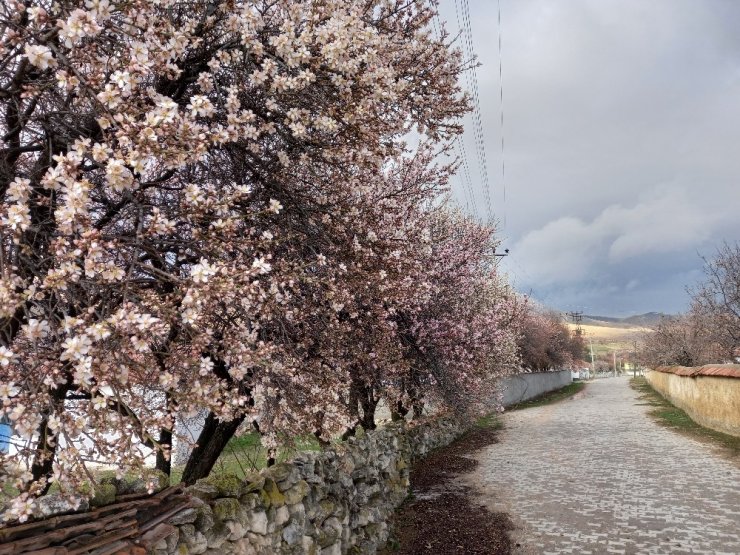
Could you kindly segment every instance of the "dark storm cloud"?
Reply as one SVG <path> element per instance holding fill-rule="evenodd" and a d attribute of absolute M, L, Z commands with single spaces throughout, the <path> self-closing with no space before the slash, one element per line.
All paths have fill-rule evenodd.
<path fill-rule="evenodd" d="M 558 308 L 588 307 L 588 311 L 619 314 L 653 310 L 676 311 L 686 307 L 685 286 L 700 278 L 702 262 L 697 252 L 710 255 L 723 239 L 737 240 L 740 229 L 740 37 L 740 2 L 713 0 L 501 0 L 502 17 L 506 163 L 506 203 L 501 180 L 497 22 L 496 1 L 470 0 L 474 43 L 482 67 L 478 69 L 481 107 L 495 213 L 512 256 L 501 264 L 522 288 Z M 485 216 L 471 133 L 467 132 L 466 147 L 477 189 L 478 212 Z M 450 32 L 458 32 L 454 0 L 442 0 L 441 11 Z M 455 195 L 463 202 L 462 188 L 455 182 Z"/>

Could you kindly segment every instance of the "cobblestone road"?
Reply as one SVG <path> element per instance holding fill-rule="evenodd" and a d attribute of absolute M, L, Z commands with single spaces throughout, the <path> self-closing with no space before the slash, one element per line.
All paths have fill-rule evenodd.
<path fill-rule="evenodd" d="M 740 554 L 740 465 L 721 456 L 708 446 L 659 426 L 647 415 L 648 407 L 640 405 L 626 378 L 611 378 L 590 383 L 575 399 L 552 405 L 509 413 L 504 416 L 505 426 L 500 443 L 487 448 L 479 458 L 481 465 L 471 478 L 491 509 L 508 511 L 518 528 L 513 539 L 520 544 L 517 554 L 566 553 L 591 554 L 613 553 L 634 554 Z"/>

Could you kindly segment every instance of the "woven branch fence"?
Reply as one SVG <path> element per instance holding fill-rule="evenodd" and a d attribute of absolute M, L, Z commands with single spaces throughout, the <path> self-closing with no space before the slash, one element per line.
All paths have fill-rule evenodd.
<path fill-rule="evenodd" d="M 145 555 L 159 541 L 174 532 L 174 527 L 165 521 L 184 509 L 194 506 L 181 485 L 165 489 L 155 495 L 141 494 L 130 494 L 117 497 L 115 503 L 88 512 L 63 515 L 0 529 L 0 555 L 34 554 L 38 555 Z"/>

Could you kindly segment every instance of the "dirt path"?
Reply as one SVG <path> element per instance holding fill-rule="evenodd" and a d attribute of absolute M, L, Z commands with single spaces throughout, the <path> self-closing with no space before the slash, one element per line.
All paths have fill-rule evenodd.
<path fill-rule="evenodd" d="M 461 479 L 462 475 L 475 469 L 478 463 L 473 456 L 481 449 L 496 442 L 497 431 L 492 428 L 476 428 L 449 446 L 434 453 L 415 465 L 411 472 L 412 495 L 399 512 L 393 524 L 394 539 L 381 555 L 506 555 L 512 552 L 508 532 L 512 528 L 507 514 L 491 512 L 475 498 L 475 492 Z"/>
<path fill-rule="evenodd" d="M 717 453 L 712 447 L 666 429 L 653 422 L 625 378 L 597 380 L 573 399 L 556 404 L 506 414 L 500 442 L 485 449 L 478 457 L 481 464 L 468 479 L 491 510 L 511 514 L 517 529 L 513 535 L 515 553 L 643 554 L 740 553 L 740 466 Z"/>

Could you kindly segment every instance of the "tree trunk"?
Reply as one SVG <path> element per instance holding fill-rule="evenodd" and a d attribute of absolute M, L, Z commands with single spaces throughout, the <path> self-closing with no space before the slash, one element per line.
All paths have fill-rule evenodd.
<path fill-rule="evenodd" d="M 49 477 L 52 473 L 56 450 L 58 443 L 58 438 L 54 437 L 53 444 L 51 441 L 50 431 L 48 428 L 49 413 L 44 415 L 38 428 L 38 437 L 37 448 L 31 468 L 31 473 L 34 481 L 37 481 L 44 477 Z M 65 397 L 70 388 L 69 381 L 57 387 L 52 393 L 52 410 L 56 410 L 63 409 Z M 43 490 L 44 494 L 48 492 L 51 482 L 47 482 Z"/>
<path fill-rule="evenodd" d="M 172 442 L 173 436 L 172 429 L 165 428 L 161 428 L 158 443 L 158 447 L 156 455 L 156 461 L 155 468 L 161 471 L 169 477 L 171 473 L 172 447 Z M 171 393 L 167 391 L 165 401 L 167 411 L 172 414 L 173 403 Z M 164 452 L 165 448 L 169 453 L 169 457 L 165 457 Z M 173 420 L 172 426 L 175 425 Z"/>
<path fill-rule="evenodd" d="M 411 416 L 415 419 L 422 417 L 424 402 L 421 388 L 417 384 L 418 380 L 418 376 L 415 372 L 411 377 L 407 391 L 410 401 L 410 406 Z M 442 387 L 443 394 L 448 392 Z"/>
<path fill-rule="evenodd" d="M 210 472 L 218 458 L 243 421 L 246 416 L 242 416 L 230 421 L 220 421 L 213 413 L 209 413 L 202 430 L 198 438 L 196 447 L 191 452 L 183 472 L 182 481 L 187 485 L 191 485 L 199 479 L 206 477 Z"/>
<path fill-rule="evenodd" d="M 395 403 L 390 405 L 391 417 L 392 422 L 396 422 L 404 420 L 408 410 L 404 405 L 401 396 Z M 400 389 L 403 393 L 406 391 L 406 379 L 402 377 L 400 385 Z"/>
<path fill-rule="evenodd" d="M 421 401 L 415 401 L 413 405 L 413 415 L 415 419 L 421 418 L 423 414 L 423 402 Z"/>
<path fill-rule="evenodd" d="M 395 407 L 391 406 L 391 418 L 392 422 L 398 422 L 404 420 L 405 416 L 408 411 L 404 406 L 401 400 L 396 402 Z"/>
<path fill-rule="evenodd" d="M 360 391 L 359 393 L 360 386 L 358 380 L 353 376 L 350 386 L 348 408 L 349 412 L 353 419 L 352 425 L 342 434 L 341 438 L 344 442 L 350 437 L 355 436 L 360 420 L 359 413 Z"/>
<path fill-rule="evenodd" d="M 172 440 L 173 435 L 171 430 L 163 428 L 160 430 L 159 443 L 160 449 L 157 450 L 156 459 L 156 469 L 161 471 L 168 476 L 171 474 Z M 167 447 L 170 453 L 170 457 L 165 457 L 162 449 L 163 445 Z"/>
<path fill-rule="evenodd" d="M 360 390 L 361 394 L 359 399 L 363 412 L 361 423 L 365 430 L 371 430 L 376 428 L 375 419 L 375 412 L 378 401 L 374 396 L 372 386 L 368 385 L 363 385 Z"/>
<path fill-rule="evenodd" d="M 357 429 L 357 424 L 349 428 L 342 434 L 341 439 L 343 441 L 347 441 L 350 437 L 354 437 L 356 435 Z"/>

